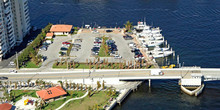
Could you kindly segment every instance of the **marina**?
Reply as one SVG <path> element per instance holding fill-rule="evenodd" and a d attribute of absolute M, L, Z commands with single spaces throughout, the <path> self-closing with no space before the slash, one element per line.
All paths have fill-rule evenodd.
<path fill-rule="evenodd" d="M 94 109 L 121 110 L 140 110 L 153 109 L 157 110 L 164 109 L 171 110 L 175 109 L 200 110 L 215 110 L 220 108 L 219 100 L 220 100 L 219 88 L 220 80 L 220 61 L 219 34 L 220 2 L 215 0 L 211 2 L 207 0 L 184 1 L 154 0 L 145 1 L 141 0 L 120 1 L 86 0 L 78 1 L 80 0 L 24 0 L 19 4 L 13 0 L 5 0 L 1 6 L 2 12 L 2 18 L 6 18 L 1 20 L 3 27 L 9 29 L 2 31 L 2 53 L 6 55 L 6 60 L 0 61 L 1 90 L 1 103 L 8 103 L 17 108 L 30 107 L 36 107 L 39 109 L 55 109 L 62 105 L 63 109 L 68 110 L 77 109 L 81 110 Z M 48 90 L 56 85 L 62 87 L 67 94 L 64 97 L 60 95 L 60 99 L 48 101 L 44 104 L 37 102 L 35 98 L 44 100 L 42 96 L 35 95 L 36 91 Z M 20 35 L 25 32 L 25 26 L 32 31 L 25 37 L 23 43 Z M 11 48 L 21 42 L 21 46 L 15 46 L 15 48 L 5 54 L 7 46 Z M 53 27 L 62 27 L 57 30 L 50 29 Z M 52 91 L 47 94 L 52 94 L 57 92 Z M 10 23 L 7 16 L 12 18 Z M 11 33 L 14 33 L 13 40 Z M 22 10 L 17 10 L 19 6 Z M 16 106 L 16 102 L 21 104 Z M 27 94 L 29 98 L 25 98 Z"/>

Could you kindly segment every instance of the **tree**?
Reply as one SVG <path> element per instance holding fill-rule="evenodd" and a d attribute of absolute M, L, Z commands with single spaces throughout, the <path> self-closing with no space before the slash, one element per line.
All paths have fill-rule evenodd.
<path fill-rule="evenodd" d="M 68 87 L 68 83 L 66 79 L 65 84 L 66 90 Z"/>
<path fill-rule="evenodd" d="M 75 91 L 76 86 L 75 82 L 74 84 L 73 82 L 73 88 Z"/>
<path fill-rule="evenodd" d="M 102 85 L 103 91 L 105 88 L 105 81 L 103 80 Z"/>
<path fill-rule="evenodd" d="M 39 106 L 38 105 L 38 101 L 35 101 L 35 107 Z"/>
<path fill-rule="evenodd" d="M 78 82 L 76 86 L 77 90 L 79 89 L 79 86 Z"/>
<path fill-rule="evenodd" d="M 15 89 L 17 89 L 17 82 L 15 82 Z"/>
<path fill-rule="evenodd" d="M 27 82 L 28 84 L 28 88 L 30 85 L 31 79 L 28 79 Z"/>
<path fill-rule="evenodd" d="M 83 85 L 82 83 L 80 87 L 81 91 L 83 90 Z"/>
<path fill-rule="evenodd" d="M 91 97 L 91 90 L 88 91 L 88 96 Z"/>
<path fill-rule="evenodd" d="M 58 81 L 59 84 L 60 82 L 60 85 L 63 89 L 63 82 L 62 81 Z"/>
<path fill-rule="evenodd" d="M 126 30 L 126 31 L 130 32 L 133 26 L 132 27 L 132 22 L 128 21 L 127 21 L 125 25 L 124 23 Z"/>
<path fill-rule="evenodd" d="M 97 81 L 97 88 L 98 90 L 101 86 L 100 81 Z"/>

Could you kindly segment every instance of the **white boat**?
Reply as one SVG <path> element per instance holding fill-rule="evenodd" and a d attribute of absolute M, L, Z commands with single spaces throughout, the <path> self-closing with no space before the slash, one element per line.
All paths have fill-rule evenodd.
<path fill-rule="evenodd" d="M 140 22 L 140 21 L 136 24 L 138 25 L 134 27 L 136 28 L 134 29 L 142 31 L 143 30 L 149 28 L 150 30 L 150 26 L 146 25 L 146 22 Z"/>
<path fill-rule="evenodd" d="M 160 33 L 162 30 L 161 31 L 159 27 L 155 28 L 151 28 L 151 32 L 154 34 L 160 34 Z"/>
<path fill-rule="evenodd" d="M 149 41 L 147 45 L 149 47 L 153 47 L 162 45 L 164 42 L 164 40 L 156 40 L 152 41 Z"/>
<path fill-rule="evenodd" d="M 149 54 L 150 55 L 152 55 L 152 57 L 157 58 L 166 57 L 172 55 L 173 53 L 172 48 L 170 51 L 169 48 L 161 48 L 158 46 L 157 46 L 153 49 L 155 50 L 150 51 Z"/>
<path fill-rule="evenodd" d="M 168 51 L 169 49 L 169 47 L 165 47 L 161 48 L 159 46 L 155 46 L 154 50 L 161 51 Z"/>
<path fill-rule="evenodd" d="M 155 40 L 163 40 L 164 42 L 164 37 L 160 36 L 162 37 L 154 37 L 151 36 L 147 38 L 152 41 Z"/>

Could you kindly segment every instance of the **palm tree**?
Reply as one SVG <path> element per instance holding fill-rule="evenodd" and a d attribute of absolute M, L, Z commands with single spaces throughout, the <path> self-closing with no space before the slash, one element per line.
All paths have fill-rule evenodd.
<path fill-rule="evenodd" d="M 31 79 L 28 79 L 27 82 L 28 84 L 28 88 L 30 85 Z"/>
<path fill-rule="evenodd" d="M 62 81 L 58 81 L 59 84 L 60 82 L 60 85 L 63 89 L 63 82 Z"/>
<path fill-rule="evenodd" d="M 15 82 L 15 89 L 17 89 L 17 82 Z"/>
<path fill-rule="evenodd" d="M 38 101 L 35 101 L 35 107 L 39 106 L 38 105 Z"/>
<path fill-rule="evenodd" d="M 132 22 L 128 21 L 127 21 L 125 25 L 124 23 L 126 30 L 126 31 L 130 32 L 133 26 L 132 27 Z"/>
<path fill-rule="evenodd" d="M 102 85 L 103 91 L 105 88 L 105 83 L 104 85 L 105 81 L 103 79 Z"/>

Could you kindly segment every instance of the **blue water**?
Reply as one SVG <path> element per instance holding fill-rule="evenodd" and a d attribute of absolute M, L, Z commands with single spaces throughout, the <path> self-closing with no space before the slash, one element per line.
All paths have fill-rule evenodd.
<path fill-rule="evenodd" d="M 163 30 L 162 33 L 176 52 L 176 55 L 180 55 L 180 63 L 184 62 L 184 66 L 195 66 L 218 68 L 220 67 L 220 24 L 220 0 L 29 0 L 31 22 L 33 26 L 44 27 L 48 22 L 55 23 L 61 23 L 72 24 L 75 26 L 81 26 L 85 24 L 89 24 L 94 25 L 95 23 L 101 26 L 113 27 L 118 26 L 122 27 L 125 22 L 129 20 L 135 24 L 138 21 L 146 17 L 147 24 L 152 26 L 159 27 Z M 140 109 L 144 110 L 149 109 L 197 109 L 198 106 L 201 109 L 220 109 L 220 93 L 219 82 L 215 83 L 208 83 L 203 94 L 197 98 L 188 96 L 182 93 L 176 81 L 155 81 L 150 94 L 148 88 L 144 83 L 137 92 L 130 95 L 122 105 L 115 108 L 116 110 L 120 109 L 127 110 Z"/>

